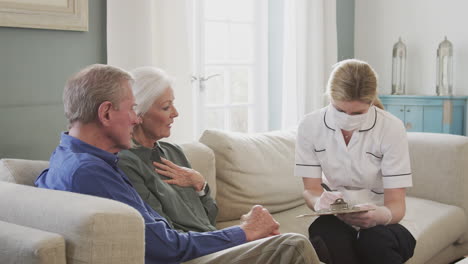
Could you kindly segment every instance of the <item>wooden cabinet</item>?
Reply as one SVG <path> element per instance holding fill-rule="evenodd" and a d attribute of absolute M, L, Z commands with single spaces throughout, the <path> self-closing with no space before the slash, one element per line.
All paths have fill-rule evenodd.
<path fill-rule="evenodd" d="M 449 133 L 449 134 L 466 135 L 466 118 L 467 100 L 468 96 L 424 96 L 402 95 L 379 95 L 380 98 L 386 110 L 396 116 L 404 122 L 407 131 L 416 132 Z"/>

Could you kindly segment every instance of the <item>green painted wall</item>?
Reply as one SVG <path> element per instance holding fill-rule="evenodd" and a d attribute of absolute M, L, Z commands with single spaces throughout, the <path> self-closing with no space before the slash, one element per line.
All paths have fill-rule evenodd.
<path fill-rule="evenodd" d="M 87 65 L 95 63 L 106 63 L 106 0 L 89 0 L 89 32 L 49 30 L 0 27 L 0 158 L 42 159 L 47 160 L 59 141 L 60 132 L 66 130 L 67 123 L 63 115 L 62 94 L 64 84 L 70 75 Z"/>
<path fill-rule="evenodd" d="M 336 0 L 337 22 L 337 35 L 338 57 L 338 62 L 345 59 L 354 58 L 354 30 L 355 0 Z"/>

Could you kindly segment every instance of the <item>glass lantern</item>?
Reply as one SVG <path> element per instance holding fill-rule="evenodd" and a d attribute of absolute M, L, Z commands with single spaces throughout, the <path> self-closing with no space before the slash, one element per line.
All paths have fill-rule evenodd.
<path fill-rule="evenodd" d="M 441 42 L 437 50 L 437 68 L 436 89 L 437 95 L 442 96 L 452 96 L 453 78 L 453 47 L 451 42 L 447 40 L 447 37 L 445 37 L 444 41 Z"/>
<path fill-rule="evenodd" d="M 393 47 L 392 60 L 392 94 L 399 95 L 405 94 L 406 70 L 406 45 L 402 42 L 400 37 L 397 43 L 395 43 Z"/>

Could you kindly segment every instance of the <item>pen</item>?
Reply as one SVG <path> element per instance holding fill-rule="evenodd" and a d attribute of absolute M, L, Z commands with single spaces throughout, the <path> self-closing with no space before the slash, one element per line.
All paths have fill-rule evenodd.
<path fill-rule="evenodd" d="M 321 185 L 326 191 L 331 192 L 333 191 L 324 183 L 321 183 Z"/>

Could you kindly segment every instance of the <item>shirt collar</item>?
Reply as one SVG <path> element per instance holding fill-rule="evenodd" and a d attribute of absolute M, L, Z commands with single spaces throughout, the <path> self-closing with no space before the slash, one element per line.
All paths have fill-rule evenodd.
<path fill-rule="evenodd" d="M 377 110 L 376 108 L 373 104 L 369 109 L 369 114 L 368 114 L 366 119 L 359 130 L 357 131 L 362 132 L 368 131 L 375 127 L 375 125 L 377 121 Z M 336 131 L 336 127 L 334 115 L 332 113 L 329 107 L 333 107 L 330 103 L 325 109 L 323 120 L 324 124 L 327 128 L 331 130 Z"/>
<path fill-rule="evenodd" d="M 70 148 L 74 153 L 87 153 L 95 156 L 103 160 L 111 166 L 115 167 L 118 161 L 118 156 L 115 154 L 106 151 L 89 144 L 79 139 L 69 135 L 68 132 L 63 132 L 61 136 L 60 147 Z"/>
<path fill-rule="evenodd" d="M 134 146 L 129 150 L 131 151 L 137 155 L 137 156 L 142 157 L 146 160 L 160 160 L 154 156 L 159 156 L 164 155 L 164 152 L 160 145 L 159 141 L 156 142 L 154 147 L 153 148 L 149 148 L 142 145 L 137 141 L 134 139 L 132 139 Z"/>
<path fill-rule="evenodd" d="M 372 105 L 369 109 L 368 111 L 370 111 L 365 121 L 361 127 L 362 128 L 358 131 L 360 132 L 363 132 L 368 131 L 374 128 L 376 124 L 377 120 L 377 110 L 376 106 Z"/>

